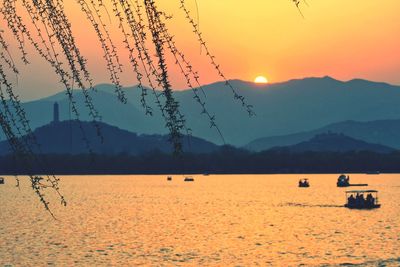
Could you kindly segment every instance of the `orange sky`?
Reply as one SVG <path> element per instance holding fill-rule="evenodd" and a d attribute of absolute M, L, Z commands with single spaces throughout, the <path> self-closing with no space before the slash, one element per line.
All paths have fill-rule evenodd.
<path fill-rule="evenodd" d="M 400 1 L 396 0 L 375 1 L 353 0 L 338 0 L 308 1 L 309 6 L 303 5 L 304 20 L 290 0 L 255 0 L 251 1 L 235 0 L 198 0 L 201 30 L 211 50 L 215 54 L 227 77 L 253 81 L 257 75 L 265 75 L 271 83 L 300 77 L 329 75 L 339 79 L 362 78 L 400 84 L 400 18 L 398 13 L 400 9 Z M 183 12 L 178 9 L 179 0 L 158 1 L 161 8 L 176 16 L 169 23 L 171 32 L 175 34 L 178 44 L 187 55 L 200 74 L 202 83 L 209 83 L 219 80 L 204 54 L 200 54 L 200 47 L 191 29 L 184 19 Z M 88 58 L 90 70 L 96 83 L 109 82 L 100 47 L 92 30 L 85 21 L 75 1 L 65 1 L 77 39 L 82 49 L 82 53 Z M 23 68 L 17 88 L 22 98 L 28 99 L 41 97 L 62 90 L 62 86 L 56 83 L 57 78 L 43 60 L 35 57 L 31 65 Z M 125 85 L 131 85 L 136 83 L 127 60 L 123 60 L 126 72 L 122 80 Z M 171 68 L 171 79 L 176 88 L 185 88 L 185 84 L 174 68 Z M 196 10 L 194 0 L 187 0 L 187 4 L 194 14 Z M 118 26 L 113 22 L 114 27 Z"/>

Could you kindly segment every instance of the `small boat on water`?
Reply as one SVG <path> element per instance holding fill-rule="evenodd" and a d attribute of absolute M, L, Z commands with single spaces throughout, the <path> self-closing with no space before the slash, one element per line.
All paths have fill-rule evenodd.
<path fill-rule="evenodd" d="M 349 175 L 345 176 L 347 175 L 341 174 L 338 178 L 337 183 L 337 187 L 341 187 L 358 186 L 368 186 L 368 184 L 350 184 L 350 179 Z"/>
<path fill-rule="evenodd" d="M 337 187 L 346 187 L 350 186 L 349 180 L 350 182 L 350 177 L 343 174 L 341 174 L 338 178 L 337 183 Z"/>
<path fill-rule="evenodd" d="M 351 191 L 346 191 L 346 204 L 343 206 L 350 209 L 371 209 L 380 208 L 381 206 L 378 201 L 378 191 L 376 190 L 353 190 Z"/>
<path fill-rule="evenodd" d="M 194 180 L 194 178 L 190 176 L 188 176 L 184 178 L 184 181 L 187 182 L 193 182 Z"/>
<path fill-rule="evenodd" d="M 172 181 L 172 177 L 170 176 L 168 176 L 167 179 L 167 181 Z"/>
<path fill-rule="evenodd" d="M 309 182 L 307 178 L 302 178 L 304 179 L 300 179 L 299 182 L 298 186 L 301 187 L 310 187 L 310 186 Z"/>
<path fill-rule="evenodd" d="M 5 184 L 5 179 L 2 177 L 0 177 L 0 184 Z"/>

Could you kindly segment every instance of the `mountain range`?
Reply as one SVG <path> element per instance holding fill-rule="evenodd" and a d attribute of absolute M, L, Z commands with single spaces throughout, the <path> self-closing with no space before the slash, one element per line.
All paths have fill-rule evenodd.
<path fill-rule="evenodd" d="M 204 86 L 199 93 L 206 103 L 206 107 L 211 114 L 215 114 L 216 122 L 220 129 L 227 144 L 238 146 L 245 146 L 254 140 L 262 138 L 275 138 L 299 133 L 305 134 L 305 138 L 298 138 L 288 143 L 280 142 L 260 148 L 262 150 L 269 147 L 298 143 L 309 139 L 319 132 L 312 132 L 316 129 L 321 129 L 327 125 L 351 125 L 350 121 L 359 121 L 352 124 L 367 125 L 370 121 L 371 127 L 363 131 L 361 126 L 355 129 L 358 133 L 343 132 L 348 136 L 369 142 L 396 147 L 400 147 L 400 143 L 395 140 L 396 127 L 400 127 L 393 125 L 400 116 L 400 86 L 357 79 L 344 82 L 328 77 L 308 78 L 273 84 L 261 85 L 238 80 L 230 81 L 239 94 L 244 96 L 247 102 L 253 105 L 256 116 L 250 118 L 245 109 L 241 107 L 240 102 L 235 100 L 231 91 L 224 83 L 220 82 Z M 102 116 L 103 122 L 140 135 L 167 134 L 163 118 L 154 104 L 154 116 L 147 116 L 141 106 L 140 99 L 141 91 L 136 87 L 123 88 L 128 100 L 127 104 L 120 103 L 114 93 L 112 85 L 99 85 L 96 92 L 91 93 L 94 104 Z M 216 144 L 224 144 L 217 131 L 210 127 L 210 123 L 206 116 L 201 115 L 201 108 L 193 98 L 194 94 L 189 90 L 178 90 L 174 92 L 188 125 L 194 135 Z M 66 94 L 62 92 L 49 97 L 33 101 L 26 102 L 22 104 L 28 115 L 32 128 L 40 127 L 49 123 L 52 117 L 52 107 L 54 102 L 58 102 L 60 106 L 60 120 L 74 119 Z M 90 120 L 87 109 L 84 104 L 82 92 L 76 89 L 74 93 L 81 120 Z M 393 132 L 372 125 L 378 120 L 387 121 L 386 127 L 391 127 Z M 150 91 L 146 101 L 152 105 L 155 101 L 154 95 Z M 392 135 L 390 144 L 380 142 L 388 136 Z M 381 131 L 376 140 L 371 132 Z"/>
<path fill-rule="evenodd" d="M 302 132 L 286 135 L 266 137 L 254 140 L 245 146 L 246 149 L 253 151 L 260 151 L 267 150 L 273 147 L 280 146 L 288 146 L 297 144 L 309 140 L 315 136 L 324 133 L 339 133 L 355 139 L 362 140 L 369 143 L 374 143 L 393 148 L 400 149 L 400 120 L 379 120 L 367 122 L 347 121 L 332 124 L 310 131 Z"/>
<path fill-rule="evenodd" d="M 292 145 L 280 147 L 274 147 L 269 150 L 280 151 L 295 153 L 314 152 L 333 152 L 366 151 L 371 151 L 379 153 L 387 153 L 394 152 L 395 149 L 378 144 L 373 144 L 369 143 L 349 137 L 343 134 L 331 133 L 323 133 L 315 136 L 309 140 L 305 141 Z"/>
<path fill-rule="evenodd" d="M 92 123 L 88 122 L 68 121 L 54 121 L 54 122 L 38 128 L 33 132 L 41 149 L 33 145 L 34 152 L 41 154 L 79 155 L 86 154 L 91 151 L 99 155 L 115 156 L 122 155 L 136 156 L 156 152 L 171 154 L 173 151 L 168 135 L 149 135 L 143 134 L 139 135 L 119 128 L 102 123 L 97 124 L 101 130 L 101 135 L 98 134 L 96 126 Z M 373 144 L 337 133 L 322 133 L 314 136 L 308 140 L 291 145 L 283 146 L 275 146 L 267 150 L 293 153 L 314 152 L 336 152 L 367 151 L 379 153 L 387 153 L 394 152 L 395 149 L 378 144 Z M 230 151 L 229 154 L 240 153 L 244 151 L 233 147 L 216 145 L 208 141 L 192 136 L 184 136 L 182 142 L 184 152 L 189 152 L 193 154 L 209 154 Z M 2 141 L 0 144 L 0 156 L 11 154 L 11 149 L 7 141 Z"/>

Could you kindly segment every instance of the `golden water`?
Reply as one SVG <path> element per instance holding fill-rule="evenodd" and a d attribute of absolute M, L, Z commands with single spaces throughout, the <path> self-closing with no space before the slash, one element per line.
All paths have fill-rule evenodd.
<path fill-rule="evenodd" d="M 241 266 L 333 266 L 343 264 L 359 264 L 363 266 L 400 266 L 400 175 L 375 175 L 353 174 L 350 179 L 354 183 L 370 183 L 369 189 L 378 189 L 382 208 L 374 210 L 351 210 L 341 207 L 345 202 L 344 189 L 335 187 L 337 175 L 195 175 L 193 183 L 183 182 L 183 176 L 174 175 L 171 182 L 166 181 L 166 176 L 62 176 L 61 187 L 69 205 L 65 209 L 52 201 L 56 221 L 43 209 L 26 182 L 18 190 L 12 177 L 6 177 L 6 185 L 0 185 L 0 265 L 23 266 L 41 266 L 45 265 L 68 266 Z M 311 188 L 297 188 L 297 180 L 308 176 Z"/>

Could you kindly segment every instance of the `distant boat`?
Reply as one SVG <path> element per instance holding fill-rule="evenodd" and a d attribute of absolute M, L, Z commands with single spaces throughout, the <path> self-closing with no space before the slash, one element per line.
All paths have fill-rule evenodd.
<path fill-rule="evenodd" d="M 346 187 L 350 186 L 349 179 L 350 181 L 350 177 L 343 174 L 341 174 L 338 178 L 337 183 L 337 187 Z"/>
<path fill-rule="evenodd" d="M 209 173 L 206 172 L 202 174 L 205 176 L 209 176 Z"/>
<path fill-rule="evenodd" d="M 303 178 L 305 179 L 300 179 L 299 182 L 298 186 L 301 187 L 310 187 L 310 186 L 309 182 L 307 178 Z"/>
<path fill-rule="evenodd" d="M 189 176 L 187 177 L 185 177 L 184 181 L 187 182 L 193 182 L 194 180 L 194 178 Z"/>
<path fill-rule="evenodd" d="M 347 176 L 343 174 L 341 174 L 338 178 L 337 183 L 337 187 L 341 187 L 358 186 L 368 186 L 368 184 L 350 184 L 350 178 L 347 174 Z"/>
<path fill-rule="evenodd" d="M 5 184 L 5 179 L 2 177 L 0 177 L 0 184 Z"/>
<path fill-rule="evenodd" d="M 346 191 L 346 204 L 343 206 L 350 209 L 371 209 L 380 208 L 381 206 L 382 205 L 378 203 L 378 191 L 376 190 L 355 190 L 351 191 Z M 364 194 L 368 194 L 365 197 Z"/>
<path fill-rule="evenodd" d="M 172 181 L 172 177 L 170 176 L 168 176 L 167 179 L 167 181 Z"/>

